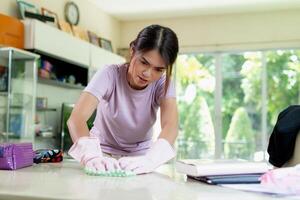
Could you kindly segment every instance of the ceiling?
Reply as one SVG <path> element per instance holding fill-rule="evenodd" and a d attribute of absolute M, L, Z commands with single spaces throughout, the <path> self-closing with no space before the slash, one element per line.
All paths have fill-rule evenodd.
<path fill-rule="evenodd" d="M 247 12 L 260 12 L 276 10 L 299 9 L 300 7 L 300 0 L 89 0 L 97 5 L 102 10 L 108 14 L 113 16 L 122 21 L 143 20 L 147 19 L 168 18 L 175 17 L 192 16 L 216 14 L 236 13 Z"/>

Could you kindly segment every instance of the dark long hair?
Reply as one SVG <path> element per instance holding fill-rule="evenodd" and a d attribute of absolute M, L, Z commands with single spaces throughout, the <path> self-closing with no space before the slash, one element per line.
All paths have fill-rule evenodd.
<path fill-rule="evenodd" d="M 130 47 L 131 47 L 134 53 L 139 52 L 144 53 L 148 51 L 154 50 L 158 50 L 159 54 L 161 55 L 167 66 L 166 72 L 165 93 L 166 94 L 169 85 L 172 72 L 173 65 L 177 57 L 179 47 L 178 46 L 178 39 L 176 35 L 170 28 L 158 25 L 151 25 L 146 27 L 142 30 L 138 34 L 136 39 L 130 43 Z"/>

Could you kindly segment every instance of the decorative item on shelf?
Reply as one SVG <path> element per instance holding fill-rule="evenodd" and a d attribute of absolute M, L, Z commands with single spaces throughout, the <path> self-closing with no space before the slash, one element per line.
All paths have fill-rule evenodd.
<path fill-rule="evenodd" d="M 6 92 L 8 88 L 8 68 L 3 66 L 0 66 L 0 92 Z"/>
<path fill-rule="evenodd" d="M 130 60 L 130 55 L 129 48 L 118 48 L 117 53 L 119 55 L 125 58 L 126 62 L 129 62 Z"/>
<path fill-rule="evenodd" d="M 40 132 L 41 126 L 40 120 L 38 115 L 36 114 L 35 113 L 35 118 L 34 129 L 35 135 L 38 136 Z"/>
<path fill-rule="evenodd" d="M 107 50 L 113 52 L 113 50 L 112 46 L 111 41 L 103 38 L 99 38 L 99 46 L 102 47 L 102 48 Z"/>
<path fill-rule="evenodd" d="M 47 24 L 49 24 L 57 28 L 58 28 L 58 15 L 54 12 L 47 9 L 43 7 L 41 8 L 41 12 L 43 16 L 47 16 L 52 18 L 55 19 L 51 22 Z"/>
<path fill-rule="evenodd" d="M 72 35 L 73 35 L 73 32 L 71 26 L 68 22 L 61 20 L 58 21 L 59 28 L 63 31 Z"/>
<path fill-rule="evenodd" d="M 10 116 L 9 127 L 10 137 L 15 138 L 20 138 L 22 133 L 23 130 L 24 132 L 25 120 L 25 115 L 21 113 L 11 113 Z"/>
<path fill-rule="evenodd" d="M 43 22 L 54 22 L 55 19 L 52 17 L 42 15 L 37 13 L 33 13 L 31 12 L 25 11 L 25 17 L 39 20 Z"/>
<path fill-rule="evenodd" d="M 48 101 L 47 97 L 37 97 L 36 100 L 36 108 L 39 109 L 43 109 L 48 107 Z"/>
<path fill-rule="evenodd" d="M 89 42 L 89 38 L 87 32 L 87 31 L 82 28 L 81 27 L 72 25 L 72 28 L 74 36 L 79 38 L 85 41 Z"/>
<path fill-rule="evenodd" d="M 84 87 L 82 83 L 77 83 L 76 86 L 80 87 Z"/>
<path fill-rule="evenodd" d="M 26 11 L 30 13 L 39 14 L 39 12 L 36 6 L 27 2 L 23 0 L 17 0 L 17 3 L 19 8 L 21 19 L 25 19 L 26 18 L 25 14 L 25 10 Z"/>
<path fill-rule="evenodd" d="M 24 47 L 24 25 L 20 20 L 10 16 L 4 15 L 0 13 L 0 47 L 3 46 L 7 47 L 7 46 L 11 47 L 15 47 L 19 49 L 23 49 Z"/>
<path fill-rule="evenodd" d="M 89 42 L 99 47 L 99 37 L 97 36 L 98 35 L 90 31 L 88 31 Z"/>
<path fill-rule="evenodd" d="M 70 75 L 69 77 L 68 75 L 67 82 L 67 83 L 74 84 L 76 83 L 76 79 L 74 75 Z"/>
<path fill-rule="evenodd" d="M 48 125 L 38 124 L 36 124 L 35 131 L 36 136 L 41 137 L 46 137 L 50 138 L 54 136 L 53 133 L 53 127 Z"/>
<path fill-rule="evenodd" d="M 74 2 L 70 1 L 71 2 L 67 2 L 65 6 L 64 12 L 66 21 L 68 22 L 72 25 L 78 25 L 80 17 L 79 9 L 77 5 Z"/>
<path fill-rule="evenodd" d="M 50 79 L 50 73 L 47 71 L 43 69 L 39 69 L 39 77 L 47 79 Z"/>
<path fill-rule="evenodd" d="M 47 79 L 50 79 L 51 78 L 51 74 L 52 72 L 53 66 L 49 61 L 45 60 L 41 60 L 41 65 L 39 71 L 39 77 Z"/>

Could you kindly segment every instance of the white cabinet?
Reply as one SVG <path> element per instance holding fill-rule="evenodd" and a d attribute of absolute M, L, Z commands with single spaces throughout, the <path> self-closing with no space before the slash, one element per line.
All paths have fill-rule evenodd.
<path fill-rule="evenodd" d="M 94 74 L 97 70 L 102 69 L 105 65 L 114 64 L 124 63 L 125 62 L 125 58 L 101 48 L 98 47 L 94 45 L 90 44 L 90 60 L 89 77 L 89 81 Z"/>
<path fill-rule="evenodd" d="M 125 58 L 104 49 L 96 46 L 85 41 L 79 39 L 67 33 L 46 24 L 37 20 L 32 19 L 28 19 L 23 21 L 25 28 L 25 48 L 33 50 L 37 52 L 63 61 L 69 63 L 83 67 L 89 68 L 88 78 L 90 79 L 96 71 L 104 67 L 105 65 L 112 64 L 125 63 Z"/>
<path fill-rule="evenodd" d="M 24 20 L 25 30 L 25 49 L 32 49 L 52 57 L 74 64 L 79 65 L 83 67 L 89 67 L 89 53 L 90 43 L 79 39 L 73 36 L 54 27 L 48 25 L 44 23 L 37 20 Z"/>
<path fill-rule="evenodd" d="M 90 67 L 95 68 L 100 68 L 108 64 L 114 64 L 121 63 L 125 62 L 125 58 L 122 57 L 106 50 L 95 46 L 91 44 L 90 47 L 90 57 L 91 55 L 90 62 Z"/>

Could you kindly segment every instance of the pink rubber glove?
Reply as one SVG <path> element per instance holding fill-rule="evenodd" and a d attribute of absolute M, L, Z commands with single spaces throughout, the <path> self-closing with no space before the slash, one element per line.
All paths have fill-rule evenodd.
<path fill-rule="evenodd" d="M 268 171 L 263 175 L 261 176 L 260 181 L 261 179 L 261 184 L 273 190 L 279 191 L 286 194 L 295 194 L 299 195 L 300 193 L 300 165 L 296 165 L 295 167 L 280 168 Z"/>
<path fill-rule="evenodd" d="M 136 174 L 140 174 L 149 173 L 155 170 L 156 168 L 165 163 L 171 159 L 175 157 L 176 154 L 173 148 L 167 140 L 160 138 L 154 144 L 150 149 L 144 156 L 130 157 L 123 157 L 119 159 L 119 163 L 121 168 L 126 171 L 129 170 L 135 173 Z"/>
<path fill-rule="evenodd" d="M 73 157 L 75 160 L 79 162 L 87 168 L 92 170 L 95 171 L 109 171 L 117 169 L 120 169 L 118 161 L 114 158 L 104 157 L 101 150 L 99 139 L 96 137 L 80 137 L 72 146 L 69 151 L 69 155 Z"/>

